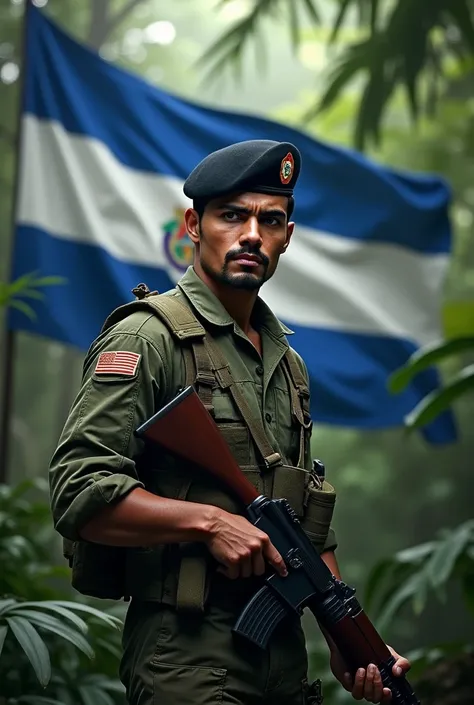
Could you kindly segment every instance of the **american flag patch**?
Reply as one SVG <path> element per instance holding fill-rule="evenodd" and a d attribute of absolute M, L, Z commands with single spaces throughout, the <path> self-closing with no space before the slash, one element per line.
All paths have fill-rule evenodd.
<path fill-rule="evenodd" d="M 124 351 L 116 351 L 112 352 L 104 352 L 100 354 L 95 369 L 95 374 L 116 374 L 128 376 L 134 376 L 138 366 L 141 356 L 140 354 Z"/>

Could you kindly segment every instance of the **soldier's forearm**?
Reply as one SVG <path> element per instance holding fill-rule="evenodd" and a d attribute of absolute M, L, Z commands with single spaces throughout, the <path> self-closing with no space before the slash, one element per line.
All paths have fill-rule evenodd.
<path fill-rule="evenodd" d="M 136 488 L 116 503 L 106 507 L 80 530 L 81 537 L 85 540 L 106 545 L 127 547 L 148 546 L 159 544 L 206 540 L 215 522 L 217 508 L 207 505 L 159 497 L 140 488 Z"/>
<path fill-rule="evenodd" d="M 336 578 L 340 580 L 341 576 L 339 568 L 336 557 L 334 551 L 324 551 L 321 555 L 322 560 L 323 560 L 331 572 Z"/>

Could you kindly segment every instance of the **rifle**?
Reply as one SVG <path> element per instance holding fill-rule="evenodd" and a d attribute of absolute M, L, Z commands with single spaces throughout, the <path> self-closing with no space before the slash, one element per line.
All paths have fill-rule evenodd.
<path fill-rule="evenodd" d="M 380 671 L 384 687 L 391 689 L 393 705 L 421 705 L 405 676 L 395 677 L 392 670 L 395 660 L 385 643 L 355 597 L 355 589 L 334 577 L 303 530 L 294 511 L 285 499 L 270 499 L 258 493 L 239 467 L 213 419 L 202 403 L 193 387 L 189 386 L 182 391 L 168 404 L 135 431 L 137 435 L 158 444 L 169 452 L 199 466 L 218 480 L 244 505 L 247 518 L 268 536 L 285 561 L 289 575 L 282 577 L 273 571 L 246 606 L 234 625 L 233 632 L 249 640 L 261 648 L 265 648 L 274 629 L 287 614 L 293 612 L 300 616 L 307 606 L 333 641 L 353 675 L 359 667 L 366 669 L 373 662 Z"/>

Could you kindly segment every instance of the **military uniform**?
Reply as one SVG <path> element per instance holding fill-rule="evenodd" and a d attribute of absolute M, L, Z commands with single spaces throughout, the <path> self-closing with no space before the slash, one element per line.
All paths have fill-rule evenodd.
<path fill-rule="evenodd" d="M 113 313 L 86 356 L 82 385 L 68 418 L 50 468 L 51 505 L 56 528 L 65 539 L 73 572 L 73 583 L 82 593 L 111 598 L 131 598 L 124 629 L 121 674 L 131 705 L 210 705 L 221 702 L 236 705 L 299 705 L 307 702 L 307 657 L 300 619 L 290 616 L 282 621 L 264 653 L 233 637 L 231 630 L 244 604 L 260 585 L 261 578 L 230 580 L 214 571 L 203 544 L 111 548 L 81 541 L 80 530 L 100 510 L 140 486 L 160 496 L 211 504 L 236 512 L 241 510 L 225 492 L 216 490 L 211 479 L 190 474 L 180 460 L 146 447 L 133 432 L 191 381 L 225 437 L 237 462 L 262 494 L 288 498 L 318 550 L 331 550 L 337 545 L 330 526 L 335 490 L 325 482 L 321 487 L 311 473 L 308 376 L 303 360 L 291 349 L 286 338 L 292 332 L 279 322 L 261 299 L 257 299 L 251 323 L 261 336 L 262 356 L 191 266 L 174 289 L 162 295 L 150 295 Z M 293 146 L 284 145 L 276 151 L 279 166 L 285 151 Z"/>

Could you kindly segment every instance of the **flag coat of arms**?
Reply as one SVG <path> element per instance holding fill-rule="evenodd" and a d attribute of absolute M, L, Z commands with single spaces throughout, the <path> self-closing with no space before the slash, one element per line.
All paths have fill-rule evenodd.
<path fill-rule="evenodd" d="M 21 329 L 87 350 L 110 311 L 132 298 L 131 291 L 140 281 L 161 292 L 171 288 L 192 262 L 193 248 L 183 223 L 183 212 L 190 204 L 182 192 L 182 184 L 195 165 L 210 152 L 241 140 L 266 138 L 294 143 L 302 153 L 302 172 L 295 191 L 295 234 L 275 276 L 261 290 L 262 297 L 293 332 L 290 343 L 304 358 L 310 374 L 313 421 L 355 428 L 375 429 L 401 426 L 404 417 L 439 381 L 433 368 L 418 376 L 404 393 L 392 396 L 387 389 L 387 377 L 419 347 L 441 339 L 440 305 L 451 246 L 449 211 L 451 194 L 445 182 L 437 176 L 406 173 L 383 167 L 357 153 L 319 141 L 298 130 L 259 117 L 212 109 L 180 98 L 106 62 L 67 35 L 34 6 L 29 10 L 22 119 L 22 141 L 14 255 L 14 277 L 28 272 L 65 277 L 65 285 L 46 289 L 46 300 L 37 304 L 37 320 L 28 320 L 20 311 L 10 311 L 9 328 Z M 430 442 L 445 442 L 455 437 L 451 414 L 445 413 L 423 431 Z M 283 163 L 281 177 L 287 178 L 293 165 Z"/>

